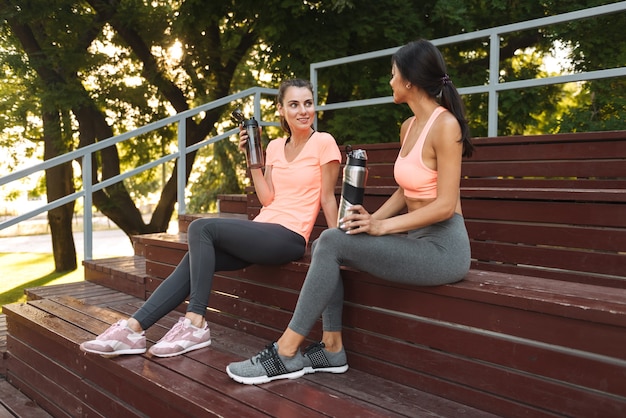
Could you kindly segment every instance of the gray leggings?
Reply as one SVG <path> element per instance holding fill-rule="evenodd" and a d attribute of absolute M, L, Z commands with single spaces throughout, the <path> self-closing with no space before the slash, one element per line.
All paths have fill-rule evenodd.
<path fill-rule="evenodd" d="M 307 336 L 319 316 L 323 315 L 323 327 L 325 331 L 342 331 L 343 285 L 340 273 L 340 266 L 348 266 L 389 281 L 426 286 L 442 285 L 459 281 L 467 274 L 470 266 L 470 244 L 462 215 L 455 214 L 452 218 L 411 232 L 406 235 L 371 236 L 366 234 L 350 235 L 339 229 L 326 229 L 314 243 L 311 264 L 301 291 L 289 328 L 301 335 Z"/>
<path fill-rule="evenodd" d="M 188 228 L 188 244 L 189 250 L 173 272 L 153 293 L 150 297 L 133 316 L 145 330 L 182 303 L 189 296 L 187 311 L 203 315 L 205 314 L 215 272 L 237 270 L 253 264 L 276 265 L 299 259 L 304 255 L 306 244 L 304 237 L 278 224 L 257 222 L 247 220 L 216 218 L 207 218 L 194 220 Z"/>

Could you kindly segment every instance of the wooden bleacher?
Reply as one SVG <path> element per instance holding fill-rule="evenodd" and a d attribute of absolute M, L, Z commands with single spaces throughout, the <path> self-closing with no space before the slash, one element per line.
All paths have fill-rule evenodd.
<path fill-rule="evenodd" d="M 180 216 L 180 235 L 157 234 L 135 237 L 136 256 L 85 262 L 86 280 L 83 290 L 58 287 L 30 291 L 31 303 L 5 306 L 9 326 L 7 380 L 24 391 L 55 416 L 104 415 L 111 411 L 138 416 L 167 411 L 168 416 L 200 416 L 218 414 L 289 416 L 299 415 L 446 416 L 620 417 L 626 415 L 626 147 L 626 131 L 612 132 L 476 139 L 477 155 L 464 162 L 461 197 L 473 251 L 473 268 L 463 282 L 446 286 L 421 288 L 390 283 L 348 268 L 343 271 L 346 304 L 344 311 L 345 343 L 351 368 L 345 375 L 316 375 L 290 382 L 276 382 L 256 388 L 235 384 L 223 372 L 228 362 L 250 356 L 281 333 L 290 317 L 309 263 L 307 258 L 278 267 L 258 266 L 216 275 L 207 318 L 212 325 L 213 343 L 210 348 L 173 359 L 151 359 L 144 355 L 106 359 L 81 353 L 77 344 L 101 332 L 118 317 L 131 314 L 175 266 L 186 250 L 186 227 L 196 216 Z M 370 172 L 365 207 L 374 211 L 393 190 L 392 164 L 398 151 L 397 144 L 367 145 Z M 245 196 L 222 196 L 220 216 L 254 217 L 260 206 L 252 193 Z M 101 303 L 100 296 L 90 299 L 80 294 L 102 286 L 124 300 Z M 156 341 L 176 319 L 173 313 L 148 332 L 149 341 Z M 320 338 L 319 324 L 310 337 Z M 321 215 L 315 234 L 324 228 Z"/>

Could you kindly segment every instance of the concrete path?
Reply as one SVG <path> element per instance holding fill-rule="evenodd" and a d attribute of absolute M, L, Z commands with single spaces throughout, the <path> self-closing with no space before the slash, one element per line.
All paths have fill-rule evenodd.
<path fill-rule="evenodd" d="M 102 258 L 133 255 L 133 249 L 130 240 L 124 232 L 118 229 L 113 229 L 109 230 L 94 231 L 93 236 L 93 259 Z M 36 235 L 9 237 L 0 237 L 0 253 L 24 252 L 31 253 L 52 253 L 52 247 L 51 238 L 49 234 L 43 235 Z M 82 259 L 84 250 L 83 237 L 83 232 L 78 232 L 73 235 L 78 256 Z"/>

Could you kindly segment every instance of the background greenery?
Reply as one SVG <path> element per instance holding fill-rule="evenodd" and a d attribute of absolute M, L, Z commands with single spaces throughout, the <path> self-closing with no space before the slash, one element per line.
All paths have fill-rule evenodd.
<path fill-rule="evenodd" d="M 25 154 L 50 158 L 255 85 L 275 88 L 284 77 L 309 77 L 309 63 L 402 45 L 417 38 L 439 38 L 610 3 L 597 0 L 421 0 L 360 2 L 352 0 L 80 0 L 0 0 L 0 146 L 10 157 L 2 171 L 15 169 Z M 623 129 L 626 102 L 624 77 L 576 86 L 551 86 L 501 94 L 500 100 L 499 135 Z M 614 67 L 626 63 L 626 13 L 508 34 L 501 39 L 501 79 L 505 81 L 543 76 L 542 54 L 560 46 L 568 52 L 575 70 L 591 70 Z M 129 235 L 165 231 L 175 210 L 176 192 L 175 164 L 166 164 L 94 194 L 94 206 Z M 186 169 L 191 185 L 188 212 L 213 210 L 217 193 L 240 193 L 245 186 L 244 165 L 234 141 L 223 141 L 192 156 Z M 319 128 L 333 133 L 340 144 L 397 141 L 400 122 L 409 114 L 405 106 L 385 105 L 325 112 L 319 115 Z M 328 103 L 389 95 L 389 58 L 326 69 L 320 73 L 320 98 Z M 94 177 L 98 182 L 159 156 L 174 146 L 175 132 L 169 127 L 102 151 L 95 160 Z M 478 41 L 442 47 L 453 81 L 459 87 L 484 83 L 488 78 L 488 44 Z M 71 230 L 75 204 L 68 204 L 47 213 L 55 248 L 54 261 L 57 272 L 78 268 Z M 79 169 L 73 164 L 50 170 L 28 193 L 33 196 L 45 193 L 50 201 L 71 193 L 80 183 Z M 198 117 L 187 125 L 188 146 L 231 127 L 229 105 Z M 486 95 L 465 97 L 473 136 L 486 136 Z M 268 137 L 280 135 L 277 130 L 267 129 Z M 263 119 L 276 118 L 269 109 Z"/>
<path fill-rule="evenodd" d="M 74 271 L 61 273 L 51 271 L 52 260 L 53 256 L 49 254 L 23 253 L 0 253 L 0 271 L 2 271 L 4 279 L 0 283 L 0 306 L 10 303 L 17 302 L 22 302 L 26 300 L 24 290 L 28 288 L 48 285 L 68 283 L 80 281 L 84 279 L 84 270 L 82 266 Z"/>

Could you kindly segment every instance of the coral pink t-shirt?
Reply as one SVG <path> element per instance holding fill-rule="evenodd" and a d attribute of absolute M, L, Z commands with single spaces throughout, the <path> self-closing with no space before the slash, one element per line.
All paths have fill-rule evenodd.
<path fill-rule="evenodd" d="M 259 214 L 254 220 L 262 222 L 277 223 L 303 236 L 307 243 L 320 210 L 321 200 L 321 166 L 332 161 L 341 161 L 341 154 L 334 138 L 330 134 L 322 132 L 315 132 L 309 139 L 295 159 L 291 162 L 287 162 L 284 151 L 287 138 L 281 138 L 270 141 L 266 151 L 266 166 L 272 166 L 271 180 L 274 187 L 274 199 L 269 205 L 262 208 Z"/>

